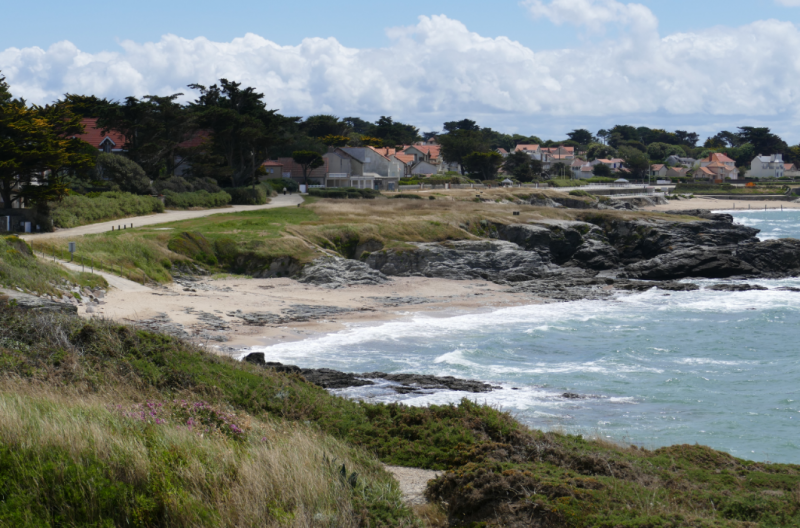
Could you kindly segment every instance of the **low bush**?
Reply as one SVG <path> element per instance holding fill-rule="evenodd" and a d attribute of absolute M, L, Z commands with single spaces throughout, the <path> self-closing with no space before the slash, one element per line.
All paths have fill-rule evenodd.
<path fill-rule="evenodd" d="M 262 181 L 262 185 L 278 194 L 282 194 L 284 187 L 288 192 L 295 193 L 299 192 L 299 184 L 294 180 L 290 178 L 276 178 L 274 179 L 266 179 Z"/>
<path fill-rule="evenodd" d="M 178 193 L 170 191 L 164 191 L 165 207 L 180 209 L 196 208 L 207 208 L 222 207 L 229 204 L 232 199 L 231 195 L 226 192 L 222 191 L 212 194 L 204 190 L 199 191 Z"/>
<path fill-rule="evenodd" d="M 551 179 L 546 182 L 552 187 L 577 187 L 584 186 L 589 184 L 588 180 L 579 180 L 557 179 Z"/>
<path fill-rule="evenodd" d="M 65 197 L 61 202 L 51 203 L 51 215 L 54 226 L 64 228 L 74 227 L 109 220 L 164 212 L 164 206 L 159 198 L 148 196 L 144 196 L 121 192 L 105 192 L 86 195 L 72 195 Z"/>
<path fill-rule="evenodd" d="M 593 195 L 586 191 L 580 190 L 573 190 L 568 193 L 568 194 L 574 196 L 590 197 L 594 197 Z"/>
<path fill-rule="evenodd" d="M 224 189 L 231 197 L 230 203 L 236 205 L 262 205 L 268 203 L 268 198 L 266 189 L 260 185 L 256 186 Z"/>
<path fill-rule="evenodd" d="M 404 193 L 400 193 L 390 197 L 393 199 L 411 199 L 420 200 L 423 198 L 422 197 L 416 194 Z"/>
<path fill-rule="evenodd" d="M 322 198 L 343 199 L 374 199 L 382 194 L 378 191 L 371 189 L 347 188 L 328 188 L 324 189 L 309 189 L 308 195 Z"/>
<path fill-rule="evenodd" d="M 594 177 L 586 179 L 581 181 L 585 181 L 588 183 L 613 183 L 615 180 L 615 178 L 605 177 Z"/>

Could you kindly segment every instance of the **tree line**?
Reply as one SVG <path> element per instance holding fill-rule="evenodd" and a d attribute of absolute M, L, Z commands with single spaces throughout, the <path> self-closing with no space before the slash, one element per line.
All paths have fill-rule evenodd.
<path fill-rule="evenodd" d="M 67 94 L 50 105 L 38 106 L 14 97 L 0 74 L 0 196 L 5 204 L 23 204 L 44 207 L 73 191 L 120 190 L 142 194 L 166 190 L 178 192 L 200 190 L 217 191 L 222 187 L 240 187 L 254 184 L 264 172 L 263 162 L 280 157 L 294 157 L 306 171 L 314 168 L 329 147 L 350 146 L 399 147 L 435 137 L 445 161 L 459 166 L 462 172 L 481 179 L 493 179 L 501 168 L 521 182 L 562 174 L 569 168 L 557 163 L 545 172 L 541 162 L 514 150 L 517 144 L 537 144 L 543 147 L 571 146 L 588 161 L 600 158 L 622 158 L 634 176 L 646 174 L 651 163 L 663 161 L 670 156 L 701 158 L 722 151 L 741 165 L 748 165 L 756 154 L 783 154 L 785 161 L 800 163 L 800 146 L 791 147 L 767 128 L 743 126 L 735 132 L 723 131 L 711 137 L 700 147 L 698 133 L 621 125 L 594 134 L 584 128 L 571 131 L 564 140 L 543 140 L 535 136 L 502 133 L 467 119 L 445 122 L 441 131 L 420 132 L 419 128 L 383 116 L 373 123 L 357 117 L 316 115 L 305 118 L 283 115 L 268 106 L 262 93 L 226 78 L 211 86 L 192 84 L 187 87 L 195 97 L 184 103 L 185 93 L 160 96 L 128 97 L 119 102 L 90 95 Z M 118 131 L 126 138 L 125 156 L 102 154 L 86 143 L 72 138 L 85 132 L 81 119 L 93 117 L 103 132 Z M 505 159 L 496 151 L 501 148 L 512 153 Z"/>

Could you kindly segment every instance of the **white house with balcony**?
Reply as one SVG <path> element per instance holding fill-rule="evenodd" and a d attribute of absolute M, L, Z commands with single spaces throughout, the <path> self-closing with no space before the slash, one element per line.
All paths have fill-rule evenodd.
<path fill-rule="evenodd" d="M 769 156 L 759 155 L 751 161 L 751 168 L 748 176 L 752 178 L 779 178 L 784 176 L 786 166 L 782 158 L 782 154 L 774 154 Z"/>

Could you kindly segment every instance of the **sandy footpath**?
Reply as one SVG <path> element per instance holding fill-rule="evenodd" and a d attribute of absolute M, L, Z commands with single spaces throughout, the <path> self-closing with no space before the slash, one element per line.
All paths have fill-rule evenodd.
<path fill-rule="evenodd" d="M 650 211 L 677 211 L 698 209 L 719 210 L 762 210 L 766 208 L 768 210 L 793 209 L 800 209 L 800 203 L 787 201 L 751 200 L 722 199 L 718 198 L 699 197 L 695 197 L 690 199 L 670 200 L 668 204 L 640 208 L 641 210 Z"/>
<path fill-rule="evenodd" d="M 163 213 L 126 218 L 90 224 L 73 228 L 59 229 L 51 233 L 24 234 L 19 237 L 29 241 L 34 240 L 38 237 L 45 238 L 61 238 L 108 232 L 121 226 L 128 226 L 133 225 L 137 227 L 200 218 L 218 214 L 224 214 L 292 206 L 296 206 L 303 202 L 303 197 L 298 194 L 293 195 L 279 195 L 270 199 L 270 203 L 263 205 L 235 205 L 223 208 L 195 210 L 167 210 Z"/>
<path fill-rule="evenodd" d="M 79 313 L 87 317 L 101 316 L 128 323 L 137 322 L 146 327 L 188 337 L 207 346 L 233 353 L 231 349 L 305 339 L 316 334 L 335 332 L 345 329 L 347 324 L 368 324 L 406 318 L 417 312 L 454 314 L 498 307 L 538 303 L 542 301 L 531 295 L 505 292 L 506 287 L 480 280 L 466 281 L 412 277 L 395 279 L 383 285 L 353 286 L 334 290 L 300 283 L 288 278 L 258 279 L 204 279 L 197 282 L 179 281 L 167 286 L 141 291 L 124 291 L 111 288 L 99 306 L 93 306 L 89 314 L 86 306 L 79 306 Z M 287 320 L 260 326 L 249 324 L 239 316 L 253 313 L 280 316 Z M 298 314 L 321 310 L 324 314 L 297 321 L 290 320 Z M 346 310 L 338 313 L 330 308 Z"/>

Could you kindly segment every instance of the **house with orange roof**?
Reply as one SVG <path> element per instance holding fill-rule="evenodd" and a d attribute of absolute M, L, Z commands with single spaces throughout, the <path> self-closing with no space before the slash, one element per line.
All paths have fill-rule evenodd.
<path fill-rule="evenodd" d="M 670 167 L 669 168 L 666 175 L 667 178 L 680 178 L 688 176 L 689 168 L 680 166 Z"/>
<path fill-rule="evenodd" d="M 699 160 L 699 166 L 702 168 L 708 168 L 721 180 L 729 179 L 733 180 L 738 179 L 738 172 L 735 165 L 735 161 L 723 153 L 712 153 L 709 157 Z"/>
<path fill-rule="evenodd" d="M 590 166 L 595 166 L 601 164 L 608 166 L 613 172 L 617 172 L 623 168 L 624 160 L 617 158 L 611 159 L 597 159 L 590 162 Z"/>
<path fill-rule="evenodd" d="M 495 151 L 505 158 L 509 156 L 509 152 L 506 149 L 502 148 L 499 148 L 495 149 Z"/>
<path fill-rule="evenodd" d="M 665 164 L 651 164 L 650 175 L 652 177 L 662 178 L 667 175 L 668 169 Z"/>

